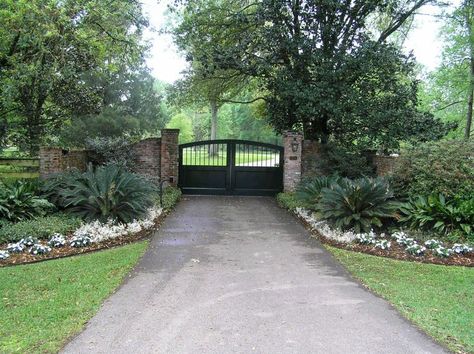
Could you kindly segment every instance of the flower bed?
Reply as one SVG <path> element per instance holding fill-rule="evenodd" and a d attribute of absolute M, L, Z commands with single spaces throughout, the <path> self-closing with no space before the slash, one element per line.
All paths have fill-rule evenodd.
<path fill-rule="evenodd" d="M 133 242 L 148 236 L 161 222 L 166 214 L 161 208 L 154 207 L 149 209 L 147 217 L 141 220 L 136 220 L 128 224 L 108 222 L 102 223 L 97 221 L 81 225 L 73 232 L 67 235 L 55 233 L 47 240 L 41 240 L 31 237 L 26 237 L 15 243 L 0 245 L 0 266 L 28 263 L 80 254 Z"/>
<path fill-rule="evenodd" d="M 325 221 L 317 219 L 311 211 L 303 208 L 297 208 L 292 212 L 311 230 L 313 235 L 323 242 L 336 247 L 391 258 L 429 263 L 449 265 L 474 266 L 474 250 L 470 245 L 464 244 L 460 244 L 446 245 L 439 241 L 434 239 L 423 242 L 419 242 L 402 231 L 392 233 L 391 235 L 383 234 L 378 235 L 373 232 L 358 234 L 351 231 L 343 232 L 333 228 Z"/>

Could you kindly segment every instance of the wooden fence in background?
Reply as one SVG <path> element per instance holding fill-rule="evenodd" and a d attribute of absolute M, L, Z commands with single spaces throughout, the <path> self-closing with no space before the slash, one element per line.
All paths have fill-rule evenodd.
<path fill-rule="evenodd" d="M 12 179 L 35 178 L 39 178 L 39 158 L 0 158 L 0 179 Z"/>

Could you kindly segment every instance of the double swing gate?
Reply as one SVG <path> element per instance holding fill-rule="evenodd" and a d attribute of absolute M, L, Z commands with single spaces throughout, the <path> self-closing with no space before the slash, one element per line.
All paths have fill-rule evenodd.
<path fill-rule="evenodd" d="M 273 195 L 283 190 L 283 147 L 276 145 L 249 141 L 235 140 L 212 140 L 179 145 L 179 186 L 184 194 L 242 195 Z"/>

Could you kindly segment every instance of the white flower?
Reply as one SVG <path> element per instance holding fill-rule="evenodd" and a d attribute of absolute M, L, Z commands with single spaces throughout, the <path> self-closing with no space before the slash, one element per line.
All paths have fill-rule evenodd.
<path fill-rule="evenodd" d="M 435 252 L 433 253 L 439 257 L 449 257 L 452 253 L 453 251 L 450 249 L 446 248 L 442 246 L 438 246 L 440 247 L 435 248 L 433 252 Z"/>
<path fill-rule="evenodd" d="M 163 209 L 154 207 L 149 209 L 145 218 L 140 220 L 135 220 L 127 224 L 121 223 L 117 224 L 110 220 L 104 223 L 96 221 L 83 225 L 74 232 L 74 236 L 79 236 L 85 234 L 89 235 L 92 242 L 100 242 L 139 232 L 150 228 L 154 226 L 155 219 L 163 213 Z"/>
<path fill-rule="evenodd" d="M 442 242 L 439 241 L 434 239 L 430 239 L 430 240 L 425 241 L 424 245 L 429 249 L 436 249 L 440 247 L 442 247 Z"/>
<path fill-rule="evenodd" d="M 7 250 L 10 253 L 20 253 L 24 251 L 25 247 L 25 246 L 20 240 L 20 242 L 9 244 L 8 243 Z"/>
<path fill-rule="evenodd" d="M 9 258 L 10 255 L 9 252 L 4 250 L 0 250 L 0 260 L 4 260 L 8 258 Z"/>
<path fill-rule="evenodd" d="M 47 246 L 37 243 L 38 244 L 34 244 L 30 249 L 29 252 L 34 255 L 43 254 L 45 254 L 51 252 L 51 248 L 48 246 Z"/>
<path fill-rule="evenodd" d="M 61 247 L 65 245 L 66 244 L 66 240 L 64 236 L 58 233 L 54 233 L 56 234 L 53 234 L 48 242 L 48 245 L 52 247 Z"/>
<path fill-rule="evenodd" d="M 79 248 L 80 247 L 84 247 L 90 244 L 91 243 L 91 239 L 88 235 L 84 234 L 80 235 L 77 235 L 72 237 L 69 244 L 70 244 L 71 247 Z"/>
<path fill-rule="evenodd" d="M 357 241 L 362 244 L 376 244 L 375 235 L 371 230 L 371 232 L 358 234 L 356 236 Z"/>
<path fill-rule="evenodd" d="M 410 246 L 416 244 L 416 241 L 412 238 L 407 237 L 405 236 L 401 236 L 396 239 L 396 241 L 399 245 Z"/>
<path fill-rule="evenodd" d="M 311 229 L 317 232 L 326 238 L 334 240 L 338 242 L 347 243 L 352 243 L 356 238 L 358 235 L 351 231 L 347 231 L 343 232 L 332 228 L 330 226 L 326 221 L 317 219 L 315 215 L 308 210 L 303 208 L 296 208 L 295 211 L 296 215 L 306 221 Z"/>
<path fill-rule="evenodd" d="M 454 253 L 459 254 L 464 254 L 469 253 L 473 251 L 473 248 L 469 246 L 466 244 L 459 244 L 457 243 L 453 245 L 451 249 Z"/>
<path fill-rule="evenodd" d="M 35 238 L 31 236 L 28 236 L 28 237 L 21 239 L 22 240 L 18 241 L 26 246 L 33 246 L 33 245 L 38 243 L 38 240 Z"/>
<path fill-rule="evenodd" d="M 402 231 L 399 231 L 395 232 L 391 235 L 393 239 L 408 238 L 409 236 L 409 235 Z"/>
<path fill-rule="evenodd" d="M 385 240 L 382 240 L 376 241 L 375 246 L 375 248 L 379 248 L 383 250 L 388 250 L 391 246 L 391 242 L 387 240 L 383 239 Z"/>
<path fill-rule="evenodd" d="M 413 244 L 408 245 L 408 246 L 406 249 L 407 252 L 411 254 L 416 256 L 420 256 L 423 255 L 426 250 L 426 248 L 420 245 L 415 242 L 411 243 Z"/>

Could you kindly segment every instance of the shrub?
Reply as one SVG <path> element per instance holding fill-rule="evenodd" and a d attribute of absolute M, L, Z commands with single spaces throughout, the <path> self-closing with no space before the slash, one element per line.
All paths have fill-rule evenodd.
<path fill-rule="evenodd" d="M 302 203 L 296 198 L 295 193 L 287 192 L 282 192 L 277 195 L 277 201 L 280 206 L 286 209 L 290 210 L 294 210 L 299 207 L 302 207 Z"/>
<path fill-rule="evenodd" d="M 369 232 L 374 226 L 381 227 L 383 218 L 390 218 L 394 216 L 399 204 L 393 201 L 393 194 L 386 181 L 382 179 L 362 178 L 353 181 L 345 178 L 336 183 L 332 184 L 329 188 L 323 188 L 321 192 L 321 196 L 318 208 L 320 215 L 331 222 L 339 229 L 353 229 L 358 233 L 362 231 Z"/>
<path fill-rule="evenodd" d="M 319 176 L 307 179 L 301 182 L 298 186 L 296 190 L 295 196 L 300 202 L 301 206 L 309 208 L 315 210 L 318 203 L 320 199 L 322 188 L 329 188 L 333 183 L 337 183 L 340 179 L 339 177 L 335 176 Z"/>
<path fill-rule="evenodd" d="M 442 194 L 449 198 L 462 195 L 464 199 L 474 199 L 474 141 L 460 141 L 450 140 L 423 144 L 410 149 L 402 153 L 397 163 L 397 166 L 393 174 L 393 179 L 392 183 L 397 195 L 411 197 L 415 197 L 419 195 Z"/>
<path fill-rule="evenodd" d="M 123 137 L 99 137 L 92 139 L 87 139 L 86 144 L 89 154 L 89 160 L 95 165 L 103 165 L 112 164 L 121 166 L 129 170 L 133 170 L 133 164 L 135 160 L 135 154 L 133 150 L 132 142 L 129 138 Z"/>
<path fill-rule="evenodd" d="M 142 177 L 138 175 L 128 172 L 123 167 L 116 165 L 108 165 L 95 168 L 89 166 L 86 172 L 79 174 L 71 174 L 65 181 L 62 187 L 57 192 L 68 211 L 89 221 L 94 220 L 106 221 L 110 219 L 120 222 L 128 223 L 145 215 L 148 209 L 153 203 L 153 198 L 156 191 L 152 184 Z"/>
<path fill-rule="evenodd" d="M 421 196 L 406 203 L 400 208 L 403 215 L 399 221 L 406 223 L 410 227 L 416 229 L 433 230 L 446 235 L 457 231 L 463 233 L 466 237 L 473 233 L 472 225 L 474 225 L 474 209 L 471 202 L 451 200 L 447 201 L 445 197 L 441 194 L 425 197 Z"/>
<path fill-rule="evenodd" d="M 172 187 L 166 187 L 163 191 L 163 205 L 159 207 L 161 207 L 165 210 L 171 210 L 177 204 L 180 199 L 182 194 L 180 189 Z M 159 195 L 158 195 L 155 200 L 155 204 L 159 205 L 160 204 Z"/>
<path fill-rule="evenodd" d="M 37 188 L 35 183 L 19 180 L 5 184 L 0 187 L 0 218 L 4 220 L 13 222 L 20 221 L 32 218 L 36 216 L 44 215 L 49 211 L 54 210 L 54 205 L 47 201 L 47 200 L 36 195 Z"/>
<path fill-rule="evenodd" d="M 64 199 L 63 190 L 68 188 L 71 180 L 80 178 L 81 172 L 77 170 L 71 170 L 66 172 L 58 173 L 52 176 L 45 180 L 41 188 L 42 193 L 44 197 L 45 197 L 59 209 L 65 209 L 66 203 Z"/>
<path fill-rule="evenodd" d="M 28 236 L 41 239 L 48 239 L 52 234 L 57 233 L 66 234 L 72 232 L 81 225 L 81 220 L 75 217 L 63 214 L 49 215 L 51 216 L 38 217 L 34 219 L 23 221 L 16 223 L 6 223 L 0 230 L 0 243 L 12 242 L 16 242 Z"/>

